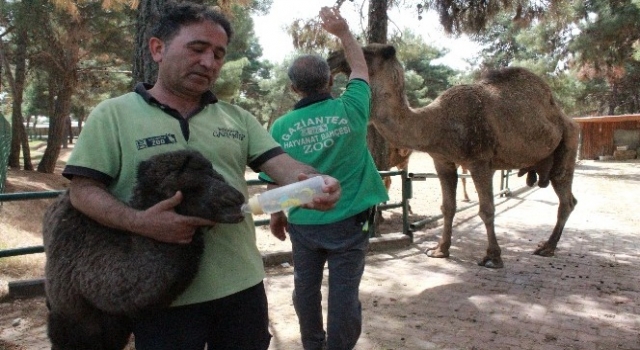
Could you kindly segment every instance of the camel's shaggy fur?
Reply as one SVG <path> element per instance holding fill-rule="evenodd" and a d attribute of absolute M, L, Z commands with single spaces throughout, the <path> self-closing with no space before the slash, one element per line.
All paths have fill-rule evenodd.
<path fill-rule="evenodd" d="M 563 113 L 547 84 L 539 77 L 524 68 L 511 68 L 487 72 L 478 83 L 452 87 L 427 106 L 416 109 L 409 107 L 404 89 L 404 71 L 392 45 L 372 44 L 363 48 L 369 70 L 372 99 L 371 122 L 385 139 L 397 147 L 426 152 L 432 157 L 441 184 L 443 196 L 443 234 L 437 246 L 426 252 L 433 257 L 448 257 L 451 243 L 452 223 L 456 208 L 457 166 L 469 170 L 478 194 L 480 204 L 479 215 L 487 227 L 488 246 L 486 255 L 479 264 L 488 267 L 502 267 L 501 251 L 495 235 L 492 178 L 496 169 L 521 169 L 519 175 L 527 174 L 527 184 L 533 185 L 536 181 L 541 188 L 551 183 L 559 199 L 559 204 L 556 224 L 548 240 L 541 243 L 534 253 L 543 256 L 553 255 L 567 220 L 577 202 L 571 191 L 576 158 L 579 130 L 577 123 Z M 349 73 L 350 71 L 343 51 L 332 53 L 328 60 L 333 73 Z"/>
<path fill-rule="evenodd" d="M 141 312 L 166 306 L 187 287 L 195 275 L 204 247 L 202 233 L 198 231 L 190 244 L 172 244 L 159 242 L 139 235 L 102 226 L 72 207 L 67 191 L 49 208 L 44 217 L 43 232 L 46 260 L 46 292 L 49 309 L 48 333 L 53 349 L 121 349 L 127 344 L 131 331 L 131 319 Z M 144 210 L 172 196 L 179 190 L 183 192 L 183 200 L 174 210 L 180 214 L 200 217 L 222 223 L 237 223 L 245 218 L 239 209 L 245 198 L 240 192 L 226 183 L 221 175 L 214 170 L 210 162 L 196 151 L 175 151 L 152 157 L 139 164 L 136 184 L 130 204 L 133 208 Z"/>

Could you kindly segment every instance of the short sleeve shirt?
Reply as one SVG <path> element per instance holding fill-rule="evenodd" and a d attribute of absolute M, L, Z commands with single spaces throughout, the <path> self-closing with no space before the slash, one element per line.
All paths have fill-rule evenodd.
<path fill-rule="evenodd" d="M 294 224 L 324 224 L 336 222 L 357 214 L 372 206 L 388 200 L 387 192 L 367 146 L 366 137 L 370 111 L 371 92 L 367 83 L 359 79 L 354 79 L 349 82 L 345 91 L 340 97 L 334 99 L 329 96 L 316 96 L 305 98 L 296 104 L 295 109 L 276 120 L 269 131 L 287 153 L 297 160 L 312 166 L 320 172 L 337 178 L 341 184 L 342 195 L 335 208 L 325 212 L 300 208 L 292 208 L 289 213 L 288 221 Z M 261 172 L 260 177 L 265 180 L 271 180 Z"/>
<path fill-rule="evenodd" d="M 90 114 L 71 155 L 63 174 L 68 177 L 79 175 L 102 181 L 111 193 L 124 202 L 128 202 L 135 184 L 137 165 L 142 161 L 154 155 L 175 150 L 190 149 L 199 151 L 212 162 L 213 166 L 229 184 L 238 189 L 247 198 L 248 192 L 244 174 L 248 164 L 256 170 L 262 163 L 283 151 L 260 123 L 248 112 L 236 106 L 218 100 L 210 92 L 201 110 L 187 119 L 182 118 L 167 106 L 155 102 L 140 84 L 135 91 L 100 103 Z M 205 250 L 198 273 L 190 287 L 175 301 L 174 305 L 191 304 L 225 297 L 260 283 L 265 276 L 261 255 L 256 246 L 255 227 L 252 217 L 248 214 L 240 224 L 218 224 L 205 232 Z"/>

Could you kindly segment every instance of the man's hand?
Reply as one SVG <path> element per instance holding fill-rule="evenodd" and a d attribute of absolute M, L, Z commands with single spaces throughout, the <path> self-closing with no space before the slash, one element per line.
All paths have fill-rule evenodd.
<path fill-rule="evenodd" d="M 277 238 L 282 241 L 286 241 L 286 235 L 285 231 L 287 231 L 287 223 L 288 223 L 286 215 L 282 212 L 279 212 L 271 214 L 270 225 L 270 230 L 273 235 Z"/>
<path fill-rule="evenodd" d="M 158 203 L 147 210 L 138 212 L 132 224 L 137 232 L 147 237 L 160 241 L 168 243 L 176 243 L 185 244 L 190 243 L 197 229 L 203 226 L 213 226 L 216 222 L 197 217 L 181 215 L 175 212 L 174 208 L 181 203 L 183 196 L 179 190 L 174 196 Z"/>
<path fill-rule="evenodd" d="M 313 202 L 301 206 L 308 209 L 313 209 L 321 211 L 327 211 L 334 208 L 341 196 L 341 188 L 340 184 L 338 180 L 330 176 L 322 175 L 323 179 L 325 183 L 322 188 L 323 192 L 327 195 L 323 196 L 318 196 L 314 197 Z M 300 181 L 306 180 L 309 176 L 308 174 L 299 174 L 298 179 Z"/>
<path fill-rule="evenodd" d="M 360 45 L 350 31 L 346 20 L 340 15 L 339 10 L 335 8 L 323 7 L 319 13 L 321 20 L 321 26 L 328 32 L 338 37 L 342 44 L 346 59 L 351 69 L 351 73 L 348 79 L 361 79 L 368 83 L 369 81 L 369 74 L 367 64 Z"/>
<path fill-rule="evenodd" d="M 339 37 L 345 33 L 349 33 L 349 27 L 346 21 L 340 14 L 339 9 L 335 8 L 326 7 L 322 7 L 319 13 L 321 20 L 321 26 L 328 32 L 334 35 Z"/>

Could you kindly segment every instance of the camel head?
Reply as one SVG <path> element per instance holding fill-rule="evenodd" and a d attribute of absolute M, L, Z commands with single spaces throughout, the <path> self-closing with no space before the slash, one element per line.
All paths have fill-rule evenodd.
<path fill-rule="evenodd" d="M 384 67 L 387 60 L 395 61 L 399 64 L 396 58 L 396 49 L 391 45 L 374 43 L 363 47 L 362 49 L 369 68 L 369 72 L 370 76 L 374 76 L 382 67 Z M 327 60 L 332 73 L 333 74 L 345 73 L 348 76 L 351 72 L 351 70 L 344 54 L 343 50 L 331 52 Z M 401 65 L 399 70 L 402 70 Z"/>
<path fill-rule="evenodd" d="M 397 120 L 408 114 L 410 110 L 405 94 L 404 85 L 404 70 L 402 65 L 396 56 L 396 50 L 392 45 L 374 43 L 363 47 L 363 51 L 369 71 L 369 77 L 372 94 L 371 122 L 375 125 L 379 123 L 389 123 L 391 118 Z M 348 76 L 351 71 L 344 54 L 343 50 L 331 52 L 327 60 L 333 75 L 343 73 Z"/>
<path fill-rule="evenodd" d="M 159 154 L 141 162 L 138 167 L 138 181 L 134 190 L 132 206 L 141 209 L 146 209 L 162 200 L 172 197 L 177 191 L 181 191 L 183 195 L 183 201 L 174 208 L 176 212 L 183 215 L 196 216 L 221 223 L 236 223 L 243 220 L 244 216 L 240 209 L 244 201 L 243 194 L 227 183 L 223 177 L 213 169 L 211 162 L 198 152 L 191 150 L 182 150 Z"/>

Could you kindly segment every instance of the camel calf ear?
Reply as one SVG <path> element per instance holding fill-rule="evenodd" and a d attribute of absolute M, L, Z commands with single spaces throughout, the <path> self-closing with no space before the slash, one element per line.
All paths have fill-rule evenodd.
<path fill-rule="evenodd" d="M 395 47 L 394 47 L 390 45 L 388 46 L 386 46 L 381 52 L 383 58 L 386 59 L 390 59 L 395 57 L 396 51 Z"/>

